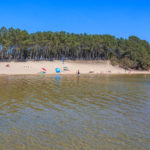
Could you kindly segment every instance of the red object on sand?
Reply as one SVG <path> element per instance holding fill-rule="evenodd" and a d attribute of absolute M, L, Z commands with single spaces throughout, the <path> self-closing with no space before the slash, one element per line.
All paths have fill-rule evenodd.
<path fill-rule="evenodd" d="M 42 68 L 42 70 L 47 71 L 45 68 Z"/>

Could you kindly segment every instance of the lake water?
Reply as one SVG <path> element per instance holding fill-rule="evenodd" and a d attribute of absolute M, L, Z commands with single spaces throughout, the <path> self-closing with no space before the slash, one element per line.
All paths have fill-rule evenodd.
<path fill-rule="evenodd" d="M 0 150 L 49 150 L 53 149 L 68 150 L 150 150 L 150 76 L 138 75 L 139 76 L 131 75 L 122 76 L 124 75 L 82 75 L 78 77 L 72 75 L 60 76 L 1 76 L 0 79 Z"/>

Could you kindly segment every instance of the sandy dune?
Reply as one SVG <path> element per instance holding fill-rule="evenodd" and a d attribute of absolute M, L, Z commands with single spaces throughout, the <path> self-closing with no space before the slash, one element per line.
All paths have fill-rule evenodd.
<path fill-rule="evenodd" d="M 62 61 L 30 61 L 26 62 L 0 62 L 0 75 L 4 75 L 4 74 L 8 75 L 34 74 L 41 74 L 42 69 L 40 68 L 44 68 L 47 70 L 46 73 L 47 74 L 56 74 L 55 69 L 56 68 L 60 68 L 61 70 L 61 74 L 76 74 L 77 70 L 79 70 L 81 74 L 86 74 L 90 72 L 94 73 L 95 74 L 149 74 L 150 72 L 148 71 L 125 71 L 125 70 L 121 68 L 116 66 L 112 66 L 109 62 L 110 61 L 70 61 L 66 61 L 63 65 Z M 68 71 L 64 71 L 63 67 L 66 67 L 70 70 Z"/>

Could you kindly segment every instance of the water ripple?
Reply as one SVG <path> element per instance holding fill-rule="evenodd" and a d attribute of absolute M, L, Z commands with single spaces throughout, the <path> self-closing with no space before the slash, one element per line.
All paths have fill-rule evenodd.
<path fill-rule="evenodd" d="M 146 150 L 150 149 L 150 130 L 149 126 L 150 122 L 150 83 L 149 75 L 146 79 L 142 76 L 114 76 L 109 75 L 103 76 L 91 76 L 85 75 L 80 77 L 72 76 L 61 76 L 57 78 L 54 76 L 29 76 L 12 76 L 0 77 L 0 147 L 3 149 L 49 149 L 95 149 L 120 149 L 124 150 L 129 149 L 141 149 Z"/>

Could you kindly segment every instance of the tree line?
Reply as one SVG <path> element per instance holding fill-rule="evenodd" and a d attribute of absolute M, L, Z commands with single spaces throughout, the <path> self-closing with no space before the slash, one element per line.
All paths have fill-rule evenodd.
<path fill-rule="evenodd" d="M 35 60 L 52 60 L 56 59 L 87 60 L 110 60 L 113 65 L 118 65 L 124 68 L 128 69 L 128 68 L 140 70 L 148 70 L 150 67 L 150 44 L 146 41 L 139 38 L 135 36 L 131 36 L 127 39 L 121 38 L 116 38 L 115 36 L 107 35 L 96 35 L 82 34 L 78 34 L 63 32 L 38 32 L 29 34 L 26 30 L 22 30 L 18 29 L 2 27 L 0 30 L 0 61 L 7 61 L 14 60 L 18 61 Z"/>

